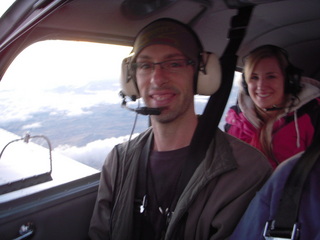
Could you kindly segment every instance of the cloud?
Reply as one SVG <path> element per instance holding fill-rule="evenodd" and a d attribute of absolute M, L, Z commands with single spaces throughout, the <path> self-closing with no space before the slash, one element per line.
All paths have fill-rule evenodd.
<path fill-rule="evenodd" d="M 73 159 L 80 162 L 100 170 L 104 162 L 107 155 L 112 149 L 115 145 L 126 141 L 129 139 L 129 135 L 123 136 L 117 138 L 113 137 L 102 140 L 98 140 L 91 142 L 86 145 L 82 147 L 71 146 L 67 145 L 61 145 L 54 149 L 54 151 L 64 155 Z M 132 138 L 136 137 L 139 134 L 133 134 Z"/>
<path fill-rule="evenodd" d="M 35 123 L 22 126 L 22 130 L 26 130 L 34 128 L 38 128 L 42 127 L 42 124 L 39 122 L 37 122 Z"/>
<path fill-rule="evenodd" d="M 35 93 L 26 91 L 12 90 L 4 90 L 0 89 L 0 110 L 2 114 L 2 118 L 0 120 L 3 123 L 18 120 L 26 120 L 32 117 L 32 115 L 41 112 L 52 112 L 52 115 L 59 113 L 62 113 L 67 116 L 76 116 L 90 114 L 91 112 L 87 109 L 100 104 L 121 104 L 121 99 L 119 93 L 120 88 L 114 85 L 113 89 L 89 90 L 84 86 L 83 88 L 77 89 L 62 90 L 58 88 L 51 91 L 40 89 Z M 101 80 L 94 83 L 98 85 L 105 82 Z"/>

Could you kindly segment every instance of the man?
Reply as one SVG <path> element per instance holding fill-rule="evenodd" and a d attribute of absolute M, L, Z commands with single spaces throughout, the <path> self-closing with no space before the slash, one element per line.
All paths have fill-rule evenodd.
<path fill-rule="evenodd" d="M 199 59 L 202 49 L 199 39 L 189 27 L 172 19 L 160 19 L 151 23 L 139 32 L 135 41 L 132 55 L 129 62 L 131 78 L 137 85 L 138 95 L 142 97 L 147 107 L 160 109 L 160 114 L 151 116 L 151 127 L 131 141 L 116 146 L 109 154 L 103 167 L 97 200 L 92 219 L 89 234 L 92 239 L 222 239 L 229 236 L 255 193 L 262 185 L 272 172 L 265 158 L 258 151 L 246 144 L 218 130 L 210 145 L 205 157 L 194 171 L 192 177 L 183 185 L 181 177 L 186 169 L 185 165 L 190 143 L 198 123 L 198 119 L 194 109 L 194 95 L 197 91 L 195 87 L 200 65 Z"/>

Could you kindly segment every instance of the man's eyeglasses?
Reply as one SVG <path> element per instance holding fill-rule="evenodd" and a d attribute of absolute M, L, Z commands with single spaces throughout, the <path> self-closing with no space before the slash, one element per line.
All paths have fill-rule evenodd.
<path fill-rule="evenodd" d="M 139 74 L 149 74 L 153 72 L 155 68 L 155 65 L 159 65 L 161 69 L 162 69 L 168 72 L 177 72 L 182 71 L 185 67 L 189 65 L 193 65 L 195 63 L 191 60 L 183 59 L 176 59 L 172 60 L 169 60 L 161 62 L 156 63 L 150 62 L 142 62 L 132 63 L 132 69 L 138 73 Z"/>

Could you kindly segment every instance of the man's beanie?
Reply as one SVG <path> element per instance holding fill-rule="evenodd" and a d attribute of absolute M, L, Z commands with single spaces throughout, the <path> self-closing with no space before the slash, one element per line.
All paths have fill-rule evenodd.
<path fill-rule="evenodd" d="M 133 54 L 133 60 L 134 62 L 137 56 L 145 47 L 156 44 L 162 44 L 171 46 L 179 50 L 189 59 L 190 59 L 196 63 L 198 63 L 199 52 L 202 52 L 202 45 L 200 41 L 192 29 L 188 26 L 184 24 L 173 19 L 166 18 L 162 18 L 154 21 L 149 24 L 140 31 L 137 36 L 134 43 L 132 52 Z"/>

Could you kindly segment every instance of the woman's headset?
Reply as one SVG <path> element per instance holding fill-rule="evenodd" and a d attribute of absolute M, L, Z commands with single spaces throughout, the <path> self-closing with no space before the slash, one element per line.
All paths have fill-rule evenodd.
<path fill-rule="evenodd" d="M 285 93 L 289 93 L 296 97 L 301 90 L 301 78 L 302 70 L 296 67 L 290 63 L 287 51 L 285 49 L 272 45 L 263 45 L 251 51 L 244 59 L 251 54 L 260 50 L 265 49 L 266 51 L 269 50 L 272 55 L 276 57 L 278 55 L 276 54 L 281 54 L 284 58 L 286 61 L 288 65 L 285 69 Z M 242 85 L 243 89 L 247 95 L 249 95 L 247 81 L 246 83 L 245 75 L 246 74 L 242 73 Z"/>
<path fill-rule="evenodd" d="M 217 91 L 221 83 L 221 68 L 219 60 L 215 54 L 207 52 L 200 53 L 200 61 L 198 69 L 198 75 L 196 81 L 196 88 L 195 93 L 201 95 L 211 95 Z M 131 62 L 133 57 L 128 57 L 123 59 L 121 68 L 121 75 L 120 79 L 121 85 L 122 90 L 120 91 L 126 96 L 128 96 L 134 101 L 140 97 L 135 75 L 135 71 L 131 67 Z"/>

